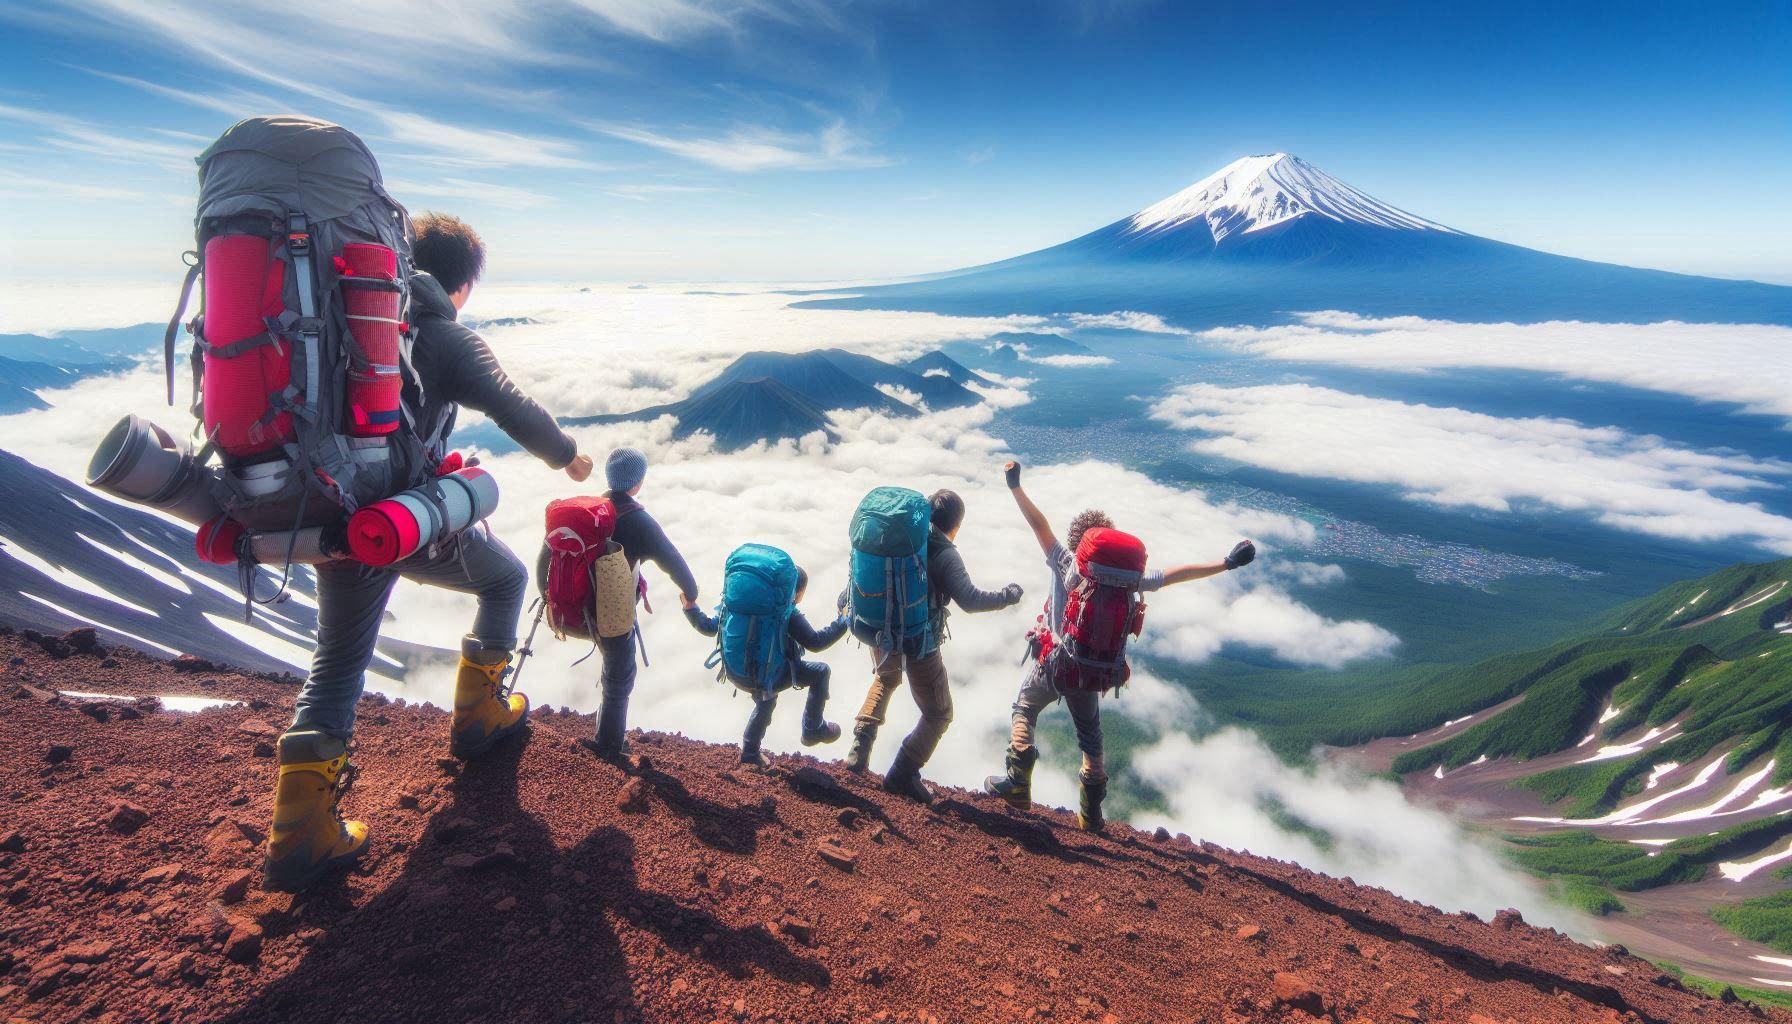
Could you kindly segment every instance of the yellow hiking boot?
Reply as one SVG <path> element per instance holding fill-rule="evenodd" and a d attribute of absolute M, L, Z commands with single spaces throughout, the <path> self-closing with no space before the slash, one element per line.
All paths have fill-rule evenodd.
<path fill-rule="evenodd" d="M 329 871 L 354 861 L 367 847 L 367 827 L 359 821 L 342 821 L 335 810 L 341 795 L 347 790 L 352 774 L 344 740 L 318 731 L 289 731 L 278 740 L 279 770 L 272 827 L 269 835 L 264 873 L 264 888 L 271 891 L 298 892 Z"/>
<path fill-rule="evenodd" d="M 508 650 L 486 648 L 472 636 L 463 638 L 463 650 L 458 672 L 451 730 L 451 754 L 464 760 L 483 754 L 504 738 L 525 728 L 530 705 L 526 695 L 507 693 L 502 685 L 512 656 Z"/>

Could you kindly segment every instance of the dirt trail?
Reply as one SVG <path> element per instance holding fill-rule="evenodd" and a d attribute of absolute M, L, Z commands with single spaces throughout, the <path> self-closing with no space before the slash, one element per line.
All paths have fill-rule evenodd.
<path fill-rule="evenodd" d="M 1504 914 L 1488 924 L 1284 864 L 1117 825 L 1106 839 L 1080 834 L 1064 814 L 1013 815 L 989 799 L 949 789 L 931 809 L 902 802 L 834 764 L 793 756 L 764 774 L 739 768 L 732 749 L 654 733 L 631 738 L 641 763 L 626 773 L 592 758 L 574 740 L 591 730 L 590 716 L 538 711 L 530 736 L 465 769 L 445 756 L 446 717 L 440 710 L 368 697 L 361 708 L 359 778 L 344 806 L 373 827 L 373 852 L 357 871 L 298 898 L 261 892 L 254 872 L 269 811 L 273 738 L 291 713 L 292 681 L 0 636 L 0 788 L 6 812 L 0 827 L 0 1018 L 34 1021 L 718 1021 L 1103 1022 L 1372 1021 L 1377 1022 L 1792 1021 L 1792 1017 L 1697 996 L 1621 949 L 1592 949 Z M 244 702 L 191 714 L 156 709 L 152 701 L 81 703 L 57 691 L 211 696 Z"/>

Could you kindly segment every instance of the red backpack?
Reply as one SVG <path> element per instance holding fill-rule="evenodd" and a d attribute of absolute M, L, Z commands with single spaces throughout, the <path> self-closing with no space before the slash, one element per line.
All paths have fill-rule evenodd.
<path fill-rule="evenodd" d="M 1140 590 L 1147 556 L 1144 545 L 1137 537 L 1111 528 L 1096 527 L 1084 533 L 1074 553 L 1079 580 L 1068 594 L 1063 619 L 1054 634 L 1045 636 L 1040 656 L 1058 689 L 1104 692 L 1125 684 L 1130 674 L 1125 651 L 1128 638 L 1141 633 L 1145 609 Z"/>
<path fill-rule="evenodd" d="M 616 505 L 607 497 L 582 496 L 550 501 L 546 507 L 545 546 L 548 563 L 542 588 L 546 619 L 557 636 L 573 636 L 594 640 L 597 636 L 593 565 L 607 551 L 617 519 Z"/>

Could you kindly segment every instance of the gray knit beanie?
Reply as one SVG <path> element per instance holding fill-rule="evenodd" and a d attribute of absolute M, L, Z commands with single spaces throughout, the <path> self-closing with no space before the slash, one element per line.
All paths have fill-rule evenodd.
<path fill-rule="evenodd" d="M 626 447 L 613 450 L 606 460 L 605 473 L 609 488 L 613 491 L 629 491 L 643 482 L 647 468 L 647 457 L 640 451 L 633 448 Z"/>

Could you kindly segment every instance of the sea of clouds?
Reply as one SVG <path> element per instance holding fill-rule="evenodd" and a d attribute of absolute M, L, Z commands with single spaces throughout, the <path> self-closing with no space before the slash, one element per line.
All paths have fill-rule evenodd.
<path fill-rule="evenodd" d="M 651 466 L 641 499 L 682 549 L 712 605 L 726 553 L 748 540 L 787 548 L 813 579 L 805 611 L 825 622 L 846 579 L 846 525 L 863 493 L 885 483 L 961 492 L 970 509 L 959 541 L 972 577 L 987 589 L 1017 581 L 1028 593 L 1019 608 L 982 615 L 954 614 L 947 651 L 957 718 L 927 774 L 969 788 L 1000 767 L 1024 639 L 1046 595 L 1048 571 L 1002 480 L 1005 443 L 989 431 L 995 409 L 1028 402 L 1025 378 L 1001 378 L 987 405 L 900 420 L 865 412 L 836 414 L 841 441 L 829 447 L 816 437 L 721 455 L 701 436 L 674 441 L 670 419 L 577 429 L 580 447 L 598 457 L 622 444 L 646 451 Z M 1250 732 L 1214 729 L 1186 689 L 1141 670 L 1119 698 L 1104 701 L 1103 714 L 1125 716 L 1150 739 L 1133 756 L 1134 770 L 1167 798 L 1166 809 L 1140 819 L 1390 888 L 1443 906 L 1484 912 L 1515 904 L 1535 920 L 1573 922 L 1443 814 L 1410 805 L 1394 786 L 1340 769 L 1286 767 Z M 890 359 L 911 358 L 949 341 L 1001 332 L 1148 323 L 1135 314 L 974 318 L 908 313 L 793 309 L 788 295 L 752 290 L 704 293 L 621 288 L 579 292 L 521 289 L 475 292 L 469 318 L 528 317 L 539 322 L 485 331 L 512 378 L 563 416 L 624 411 L 678 399 L 745 350 L 841 346 Z M 1318 669 L 1361 663 L 1396 650 L 1400 639 L 1372 621 L 1331 619 L 1302 604 L 1295 592 L 1343 579 L 1339 565 L 1281 560 L 1280 550 L 1311 540 L 1312 526 L 1296 517 L 1213 502 L 1119 465 L 1086 462 L 1027 467 L 1026 488 L 1059 530 L 1079 509 L 1099 504 L 1146 541 L 1157 566 L 1216 561 L 1241 537 L 1255 538 L 1263 555 L 1253 567 L 1153 594 L 1144 650 L 1191 671 L 1227 644 Z M 749 704 L 702 666 L 711 644 L 686 626 L 670 583 L 648 568 L 655 613 L 642 617 L 647 655 L 631 709 L 631 724 L 718 742 L 737 741 Z M 53 394 L 54 408 L 0 420 L 8 448 L 76 480 L 99 433 L 125 409 L 180 426 L 184 412 L 159 408 L 159 372 L 149 366 Z M 504 492 L 490 527 L 532 562 L 545 502 L 582 489 L 524 453 L 485 457 Z M 596 708 L 598 663 L 578 641 L 557 642 L 542 632 L 520 687 L 539 703 Z M 470 597 L 402 583 L 389 606 L 388 635 L 436 648 L 452 648 L 473 611 Z M 1258 395 L 1310 443 L 1363 418 L 1363 408 L 1310 390 Z M 1247 417 L 1247 412 L 1197 387 L 1172 397 L 1159 414 L 1169 422 L 1268 444 L 1270 428 L 1252 419 L 1194 421 L 1202 417 Z M 830 718 L 848 725 L 866 688 L 870 654 L 849 638 L 823 656 L 835 670 Z M 1076 751 L 1055 748 L 1049 734 L 1035 784 L 1044 803 L 1074 802 Z M 386 688 L 395 695 L 444 704 L 450 695 L 453 664 L 445 658 Z M 1749 479 L 1770 472 L 1759 464 L 1692 461 L 1650 471 Z M 900 694 L 873 763 L 881 769 L 918 715 Z M 786 700 L 767 739 L 773 750 L 798 751 L 798 699 Z M 1335 837 L 1328 845 L 1276 826 L 1268 806 L 1283 807 Z M 1528 450 L 1529 437 L 1495 434 L 1487 451 Z M 1600 444 L 1563 425 L 1551 443 Z M 1343 403 L 1342 422 L 1328 420 L 1328 404 Z M 1666 514 L 1645 502 L 1640 515 Z"/>

